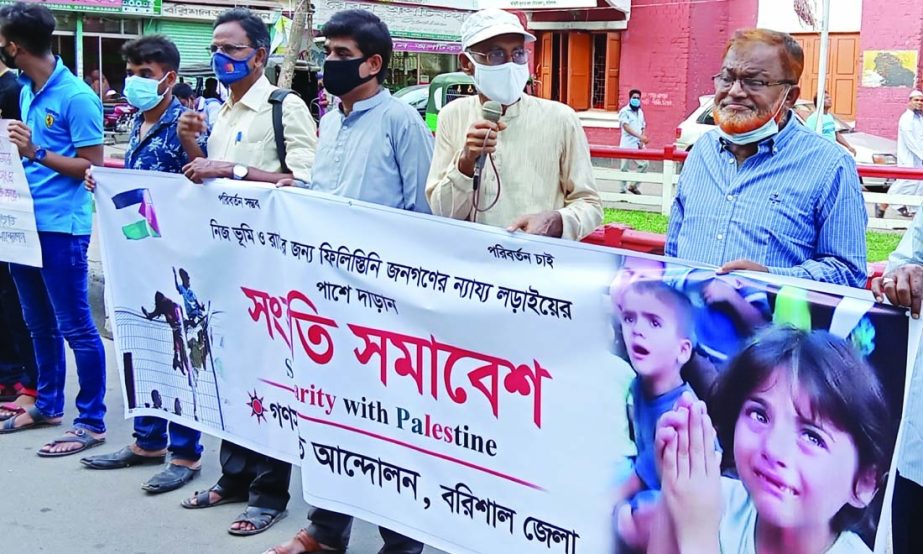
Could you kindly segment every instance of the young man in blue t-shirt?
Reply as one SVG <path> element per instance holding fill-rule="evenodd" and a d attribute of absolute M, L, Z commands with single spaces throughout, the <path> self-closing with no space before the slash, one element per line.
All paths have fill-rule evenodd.
<path fill-rule="evenodd" d="M 22 122 L 10 122 L 8 129 L 11 142 L 19 148 L 32 196 L 42 252 L 42 269 L 12 263 L 11 270 L 22 302 L 25 321 L 32 335 L 38 371 L 38 395 L 34 406 L 5 422 L 0 432 L 14 432 L 41 425 L 61 425 L 63 413 L 66 367 L 63 343 L 66 339 L 74 354 L 80 387 L 76 400 L 78 415 L 71 429 L 38 450 L 39 457 L 54 457 L 70 455 L 100 444 L 105 440 L 105 393 L 106 373 L 104 348 L 91 316 L 88 300 L 88 275 L 87 254 L 92 224 L 90 194 L 82 187 L 84 173 L 91 165 L 103 163 L 102 105 L 97 95 L 84 83 L 75 77 L 50 50 L 56 22 L 50 10 L 40 5 L 20 2 L 0 8 L 0 58 L 7 66 L 21 70 L 23 86 L 20 98 Z"/>
<path fill-rule="evenodd" d="M 186 110 L 173 95 L 173 85 L 177 82 L 181 56 L 174 43 L 164 36 L 150 35 L 126 43 L 121 50 L 126 63 L 125 97 L 139 111 L 132 126 L 125 161 L 126 168 L 174 173 L 180 173 L 184 165 L 206 154 L 207 132 L 196 139 L 181 138 L 176 129 L 180 115 Z M 199 432 L 179 424 L 150 415 L 134 418 L 134 443 L 114 453 L 82 458 L 81 463 L 92 469 L 118 469 L 139 465 L 163 463 L 167 449 L 171 454 L 171 462 L 143 485 L 142 489 L 152 494 L 172 491 L 186 484 L 199 474 L 202 449 Z M 175 316 L 174 342 L 175 356 L 184 375 L 191 370 L 186 363 L 183 318 Z M 186 319 L 200 319 L 204 315 L 198 305 L 194 307 L 186 300 Z M 95 183 L 88 171 L 86 178 L 86 189 L 95 190 Z M 189 320 L 186 324 L 187 330 L 197 324 Z M 188 288 L 188 273 L 184 281 Z"/>

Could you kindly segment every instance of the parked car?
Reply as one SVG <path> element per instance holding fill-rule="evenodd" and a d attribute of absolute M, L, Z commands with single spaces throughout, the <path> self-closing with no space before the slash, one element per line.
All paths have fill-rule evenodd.
<path fill-rule="evenodd" d="M 429 92 L 429 85 L 413 85 L 401 89 L 394 93 L 394 97 L 403 101 L 416 109 L 425 120 Z"/>
<path fill-rule="evenodd" d="M 837 133 L 843 133 L 845 140 L 856 149 L 855 158 L 858 165 L 897 165 L 897 144 L 895 140 L 856 131 L 854 127 L 834 116 Z M 712 111 L 714 106 L 713 95 L 700 96 L 700 106 L 676 128 L 676 137 L 675 148 L 690 151 L 698 139 L 708 131 L 715 127 Z M 798 100 L 794 108 L 796 116 L 803 124 L 814 110 L 814 106 L 809 100 Z M 879 188 L 888 188 L 890 181 L 885 182 L 870 182 L 865 184 Z"/>

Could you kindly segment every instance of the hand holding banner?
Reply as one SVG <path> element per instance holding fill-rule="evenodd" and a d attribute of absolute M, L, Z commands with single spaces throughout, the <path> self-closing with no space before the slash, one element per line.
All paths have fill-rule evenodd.
<path fill-rule="evenodd" d="M 0 261 L 14 263 L 36 267 L 42 267 L 42 254 L 36 224 L 32 197 L 17 148 L 10 142 L 7 132 L 7 126 L 10 120 L 0 120 Z"/>

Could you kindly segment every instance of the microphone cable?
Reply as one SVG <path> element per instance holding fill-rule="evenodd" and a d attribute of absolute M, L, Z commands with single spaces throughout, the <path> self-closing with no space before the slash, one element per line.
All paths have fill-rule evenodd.
<path fill-rule="evenodd" d="M 487 154 L 489 161 L 497 182 L 497 193 L 491 204 L 485 208 L 481 209 L 480 205 L 481 199 L 480 174 L 474 182 L 474 189 L 472 203 L 472 209 L 469 218 L 472 222 L 477 222 L 477 214 L 486 212 L 493 208 L 499 201 L 501 189 L 501 180 L 492 154 Z M 482 145 L 482 149 L 486 147 L 487 142 L 490 138 L 490 132 L 488 132 Z"/>

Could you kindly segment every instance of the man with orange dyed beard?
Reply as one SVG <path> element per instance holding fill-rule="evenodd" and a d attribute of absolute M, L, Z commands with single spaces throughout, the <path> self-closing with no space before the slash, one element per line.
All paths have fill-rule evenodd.
<path fill-rule="evenodd" d="M 798 83 L 804 66 L 804 51 L 790 35 L 763 29 L 738 30 L 727 45 L 721 69 L 715 76 L 714 118 L 719 127 L 700 138 L 684 166 L 670 217 L 666 255 L 718 266 L 721 273 L 737 270 L 759 271 L 863 288 L 866 280 L 866 213 L 855 162 L 846 151 L 803 126 L 790 111 L 800 94 Z"/>

